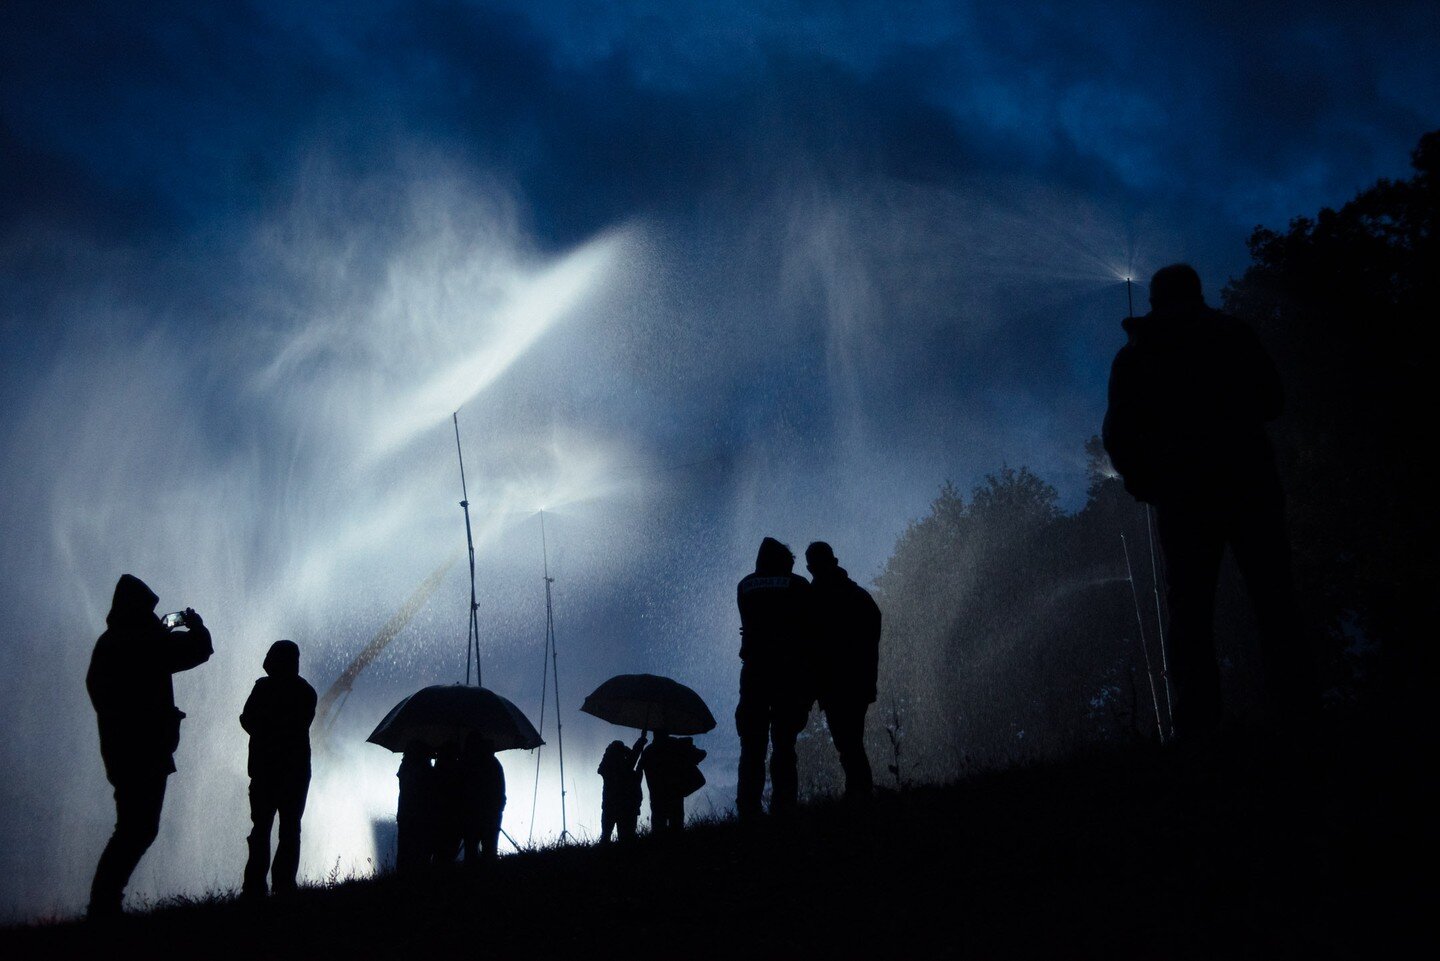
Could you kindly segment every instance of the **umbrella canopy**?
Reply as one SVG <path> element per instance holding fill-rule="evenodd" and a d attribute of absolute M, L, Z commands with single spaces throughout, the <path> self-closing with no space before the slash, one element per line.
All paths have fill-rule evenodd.
<path fill-rule="evenodd" d="M 613 677 L 602 684 L 584 700 L 580 710 L 612 723 L 644 730 L 661 730 L 678 735 L 703 734 L 715 728 L 716 721 L 702 698 L 690 688 L 669 678 L 650 674 L 630 674 Z"/>
<path fill-rule="evenodd" d="M 366 740 L 401 753 L 416 742 L 436 747 L 448 742 L 462 743 L 470 733 L 478 734 L 489 740 L 497 751 L 513 749 L 533 749 L 544 743 L 534 726 L 512 702 L 485 688 L 458 684 L 429 686 L 409 696 L 396 705 L 377 726 Z"/>

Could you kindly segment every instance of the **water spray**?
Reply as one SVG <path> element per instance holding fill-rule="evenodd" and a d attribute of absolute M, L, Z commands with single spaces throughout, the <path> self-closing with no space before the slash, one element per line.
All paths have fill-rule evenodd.
<path fill-rule="evenodd" d="M 460 556 L 458 549 L 422 582 L 407 599 L 398 611 L 347 666 L 337 679 L 319 700 L 316 715 L 316 727 L 322 746 L 326 741 L 332 728 L 359 675 L 394 639 L 409 623 L 434 593 L 447 573 Z"/>

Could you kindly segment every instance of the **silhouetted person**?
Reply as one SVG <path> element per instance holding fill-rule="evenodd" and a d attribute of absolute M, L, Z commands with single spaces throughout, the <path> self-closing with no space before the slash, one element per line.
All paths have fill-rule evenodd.
<path fill-rule="evenodd" d="M 251 899 L 265 896 L 267 871 L 275 894 L 294 893 L 299 862 L 302 819 L 311 778 L 309 728 L 315 714 L 317 699 L 315 689 L 299 675 L 299 648 L 292 640 L 279 640 L 272 645 L 262 664 L 267 676 L 257 680 L 240 716 L 240 724 L 250 736 L 248 765 L 252 827 L 248 840 L 249 854 L 241 893 Z M 279 841 L 272 866 L 270 855 L 270 834 L 278 813 Z"/>
<path fill-rule="evenodd" d="M 461 818 L 464 858 L 467 865 L 476 865 L 480 859 L 492 860 L 498 857 L 498 841 L 506 799 L 504 771 L 491 742 L 476 734 L 468 736 L 461 759 Z"/>
<path fill-rule="evenodd" d="M 436 845 L 435 839 L 438 796 L 435 774 L 431 764 L 431 748 L 426 744 L 415 742 L 404 752 L 397 776 L 399 783 L 397 810 L 396 871 L 406 873 L 430 864 Z"/>
<path fill-rule="evenodd" d="M 434 865 L 452 864 L 461 850 L 464 839 L 464 798 L 465 772 L 456 743 L 446 743 L 437 751 L 433 772 L 435 791 L 434 795 L 433 846 L 431 860 Z"/>
<path fill-rule="evenodd" d="M 815 621 L 815 664 L 818 698 L 846 777 L 846 797 L 857 800 L 869 798 L 873 790 L 872 773 L 864 745 L 864 723 L 868 706 L 876 701 L 881 612 L 869 593 L 849 578 L 826 542 L 813 542 L 806 550 L 807 567 L 812 576 L 811 598 Z"/>
<path fill-rule="evenodd" d="M 742 635 L 740 653 L 742 664 L 736 722 L 741 744 L 737 784 L 737 811 L 743 820 L 761 814 L 767 748 L 773 745 L 770 763 L 772 813 L 784 814 L 794 810 L 799 792 L 795 741 L 807 722 L 815 691 L 808 661 L 811 655 L 810 585 L 804 578 L 793 573 L 794 555 L 784 544 L 766 536 L 759 547 L 755 571 L 741 580 L 736 588 Z"/>
<path fill-rule="evenodd" d="M 656 731 L 653 743 L 644 750 L 639 763 L 648 790 L 651 812 L 651 828 L 653 833 L 672 833 L 682 831 L 684 823 L 684 799 L 704 785 L 705 780 L 697 765 L 706 757 L 707 752 L 694 746 L 691 738 L 675 738 L 662 731 Z"/>
<path fill-rule="evenodd" d="M 97 640 L 85 683 L 97 716 L 101 752 L 108 780 L 114 787 L 117 820 L 114 831 L 97 864 L 87 913 L 93 918 L 120 914 L 124 890 L 136 865 L 157 835 L 168 776 L 176 770 L 172 755 L 178 745 L 182 712 L 175 707 L 171 674 L 203 664 L 213 653 L 211 636 L 197 612 L 187 608 L 183 614 L 184 631 L 168 629 L 154 613 L 158 597 L 140 579 L 125 573 L 116 584 L 106 630 Z"/>
<path fill-rule="evenodd" d="M 605 751 L 597 771 L 602 779 L 602 826 L 601 843 L 609 843 L 613 831 L 622 842 L 634 839 L 642 800 L 641 780 L 642 774 L 638 767 L 647 737 L 643 731 L 633 746 L 629 748 L 620 740 L 612 741 Z"/>
<path fill-rule="evenodd" d="M 1124 321 L 1130 341 L 1118 352 L 1112 367 L 1103 441 L 1112 463 L 1135 498 L 1153 505 L 1166 566 L 1171 674 L 1176 737 L 1189 738 L 1216 727 L 1221 715 L 1219 678 L 1213 634 L 1215 592 L 1223 551 L 1229 545 L 1245 582 L 1259 625 L 1267 689 L 1273 705 L 1291 720 L 1305 720 L 1318 703 L 1310 652 L 1303 641 L 1294 602 L 1283 495 L 1264 424 L 1283 412 L 1283 390 L 1275 365 L 1252 330 L 1241 322 L 1204 305 L 1199 275 L 1188 265 L 1176 264 L 1157 271 L 1150 284 L 1151 313 Z"/>

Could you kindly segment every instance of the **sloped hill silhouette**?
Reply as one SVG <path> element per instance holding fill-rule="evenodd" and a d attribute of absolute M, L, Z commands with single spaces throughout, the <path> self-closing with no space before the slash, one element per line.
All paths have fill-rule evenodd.
<path fill-rule="evenodd" d="M 1392 739 L 1352 731 L 1301 751 L 1241 730 L 1202 750 L 1181 754 L 1141 750 L 975 776 L 961 783 L 882 794 L 869 810 L 828 802 L 806 806 L 793 821 L 747 826 L 727 819 L 701 823 L 680 837 L 643 838 L 631 847 L 568 847 L 509 856 L 477 874 L 458 869 L 418 878 L 383 877 L 314 887 L 254 909 L 222 894 L 200 902 L 175 902 L 107 924 L 57 922 L 7 929 L 0 940 L 7 958 L 163 953 L 175 957 L 418 957 L 469 954 L 504 957 L 894 957 L 935 950 L 951 957 L 1376 957 L 1414 945 L 1427 888 L 1420 882 L 1425 837 L 1417 813 L 1433 794 L 1433 777 Z"/>

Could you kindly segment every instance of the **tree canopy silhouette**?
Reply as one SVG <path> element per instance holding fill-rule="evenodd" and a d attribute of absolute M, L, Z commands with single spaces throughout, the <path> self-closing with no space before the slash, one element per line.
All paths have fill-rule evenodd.
<path fill-rule="evenodd" d="M 1434 662 L 1418 638 L 1436 622 L 1437 606 L 1432 586 L 1437 579 L 1436 515 L 1431 505 L 1433 480 L 1422 453 L 1434 429 L 1427 380 L 1434 368 L 1434 339 L 1425 335 L 1440 313 L 1440 243 L 1436 229 L 1440 208 L 1440 130 L 1424 135 L 1411 156 L 1415 174 L 1407 180 L 1382 180 L 1336 210 L 1324 209 L 1314 218 L 1296 218 L 1284 232 L 1257 227 L 1249 241 L 1252 265 L 1223 291 L 1224 309 L 1252 323 L 1275 356 L 1288 390 L 1287 412 L 1272 431 L 1288 496 L 1301 605 L 1328 637 L 1341 672 L 1332 672 L 1332 689 L 1360 698 L 1375 694 L 1403 710 Z"/>

